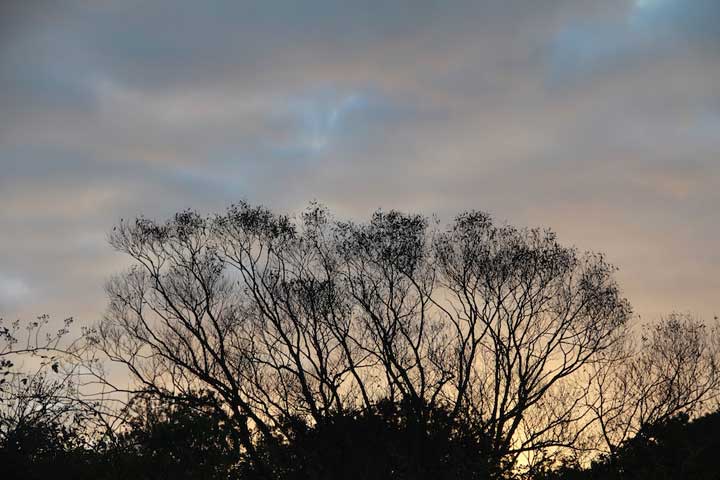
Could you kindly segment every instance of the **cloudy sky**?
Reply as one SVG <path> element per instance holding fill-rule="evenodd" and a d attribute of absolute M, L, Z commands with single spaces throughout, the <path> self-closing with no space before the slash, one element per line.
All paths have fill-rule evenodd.
<path fill-rule="evenodd" d="M 119 219 L 144 215 L 160 219 L 188 206 L 209 214 L 241 198 L 292 213 L 317 198 L 343 217 L 364 218 L 378 207 L 434 213 L 447 220 L 465 208 L 489 211 L 501 222 L 555 228 L 564 243 L 606 253 L 637 313 L 648 321 L 673 310 L 692 312 L 707 318 L 720 311 L 720 0 L 591 0 L 219 1 L 76 0 L 58 1 L 4 0 L 0 5 L 0 316 L 29 318 L 44 313 L 91 322 L 103 314 L 105 280 L 126 262 L 107 245 L 106 234 Z"/>

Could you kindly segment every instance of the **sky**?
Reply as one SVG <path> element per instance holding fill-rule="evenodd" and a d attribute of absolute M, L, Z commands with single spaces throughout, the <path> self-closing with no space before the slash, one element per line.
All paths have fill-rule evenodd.
<path fill-rule="evenodd" d="M 30 319 L 43 313 L 91 324 L 102 316 L 106 301 L 103 284 L 128 263 L 107 244 L 107 234 L 121 218 L 148 217 L 162 219 L 188 207 L 212 214 L 241 199 L 285 212 L 299 212 L 313 199 L 325 204 L 340 218 L 365 219 L 378 208 L 435 214 L 446 221 L 465 209 L 489 211 L 499 223 L 552 228 L 564 244 L 601 252 L 620 269 L 616 276 L 637 315 L 648 322 L 675 310 L 709 318 L 720 311 L 720 0 L 519 0 L 291 1 L 5 0 L 0 3 L 0 317 Z"/>

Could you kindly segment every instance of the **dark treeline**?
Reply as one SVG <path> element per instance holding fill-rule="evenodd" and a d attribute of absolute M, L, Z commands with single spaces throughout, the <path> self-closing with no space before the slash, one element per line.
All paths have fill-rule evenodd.
<path fill-rule="evenodd" d="M 103 319 L 72 338 L 70 320 L 54 332 L 47 316 L 29 324 L 0 324 L 0 465 L 4 478 L 411 479 L 475 478 L 600 479 L 639 478 L 718 478 L 719 469 L 710 462 L 720 380 L 717 328 L 689 315 L 673 314 L 640 326 L 614 278 L 615 268 L 600 255 L 562 246 L 551 231 L 498 225 L 482 212 L 465 212 L 446 227 L 419 215 L 377 211 L 367 223 L 342 222 L 314 203 L 297 218 L 241 203 L 214 217 L 185 211 L 162 223 L 142 218 L 120 222 L 110 234 L 110 244 L 132 260 L 132 266 L 107 281 L 109 304 Z"/>
<path fill-rule="evenodd" d="M 374 412 L 356 412 L 337 416 L 323 426 L 296 425 L 297 434 L 285 445 L 260 445 L 259 449 L 271 471 L 260 471 L 233 447 L 231 429 L 196 397 L 176 406 L 143 400 L 129 421 L 131 428 L 108 443 L 95 441 L 92 445 L 84 444 L 83 433 L 65 425 L 45 422 L 21 425 L 4 434 L 0 448 L 0 462 L 4 478 L 11 479 L 153 479 L 413 479 L 421 478 L 454 479 L 512 478 L 512 474 L 493 465 L 479 433 L 465 425 L 447 425 L 447 415 L 440 412 L 427 424 L 422 426 L 405 412 L 402 405 L 380 404 Z M 687 479 L 709 480 L 718 478 L 717 453 L 720 449 L 720 413 L 713 413 L 688 423 L 687 415 L 680 415 L 644 429 L 620 448 L 614 456 L 602 455 L 589 466 L 561 464 L 530 472 L 530 479 L 551 480 Z"/>

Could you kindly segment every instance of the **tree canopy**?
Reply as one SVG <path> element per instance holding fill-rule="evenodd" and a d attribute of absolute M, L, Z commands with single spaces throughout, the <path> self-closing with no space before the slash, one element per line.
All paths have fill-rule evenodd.
<path fill-rule="evenodd" d="M 562 245 L 551 230 L 497 224 L 485 212 L 465 211 L 446 226 L 423 215 L 377 210 L 366 223 L 338 220 L 322 205 L 312 204 L 297 217 L 279 214 L 241 202 L 214 216 L 184 210 L 164 222 L 141 218 L 118 223 L 110 234 L 110 245 L 133 261 L 130 267 L 107 281 L 109 304 L 103 319 L 65 350 L 64 364 L 50 363 L 51 370 L 76 377 L 78 406 L 105 432 L 92 438 L 118 466 L 127 458 L 142 458 L 142 469 L 191 478 L 420 478 L 494 478 L 522 472 L 538 475 L 553 471 L 564 462 L 587 465 L 592 457 L 618 461 L 647 429 L 709 411 L 720 386 L 716 329 L 689 315 L 673 314 L 634 333 L 631 323 L 632 311 L 603 255 Z M 133 382 L 120 388 L 107 368 L 116 372 L 120 365 Z M 49 393 L 45 404 L 57 405 Z"/>

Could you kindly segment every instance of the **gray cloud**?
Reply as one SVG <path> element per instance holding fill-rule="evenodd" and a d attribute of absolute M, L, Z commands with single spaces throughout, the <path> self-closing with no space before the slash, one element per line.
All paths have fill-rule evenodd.
<path fill-rule="evenodd" d="M 0 43 L 0 250 L 0 304 L 7 315 L 74 314 L 89 322 L 103 311 L 102 281 L 125 263 L 105 245 L 105 234 L 120 217 L 165 216 L 187 207 L 213 212 L 240 198 L 294 211 L 313 198 L 326 202 L 341 215 L 361 217 L 378 207 L 437 212 L 446 219 L 462 208 L 482 208 L 513 224 L 553 226 L 569 244 L 605 251 L 621 267 L 620 278 L 639 312 L 650 317 L 672 308 L 710 314 L 717 311 L 720 260 L 714 246 L 720 232 L 716 205 L 720 205 L 720 59 L 717 2 L 669 0 L 555 0 L 355 2 L 162 2 L 70 0 L 61 8 L 46 4 L 8 9 Z"/>
<path fill-rule="evenodd" d="M 635 0 L 614 15 L 569 22 L 556 33 L 549 52 L 550 80 L 563 83 L 598 75 L 643 68 L 661 59 L 676 57 L 705 50 L 716 50 L 720 43 L 720 4 L 713 0 Z"/>

